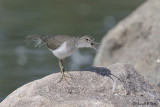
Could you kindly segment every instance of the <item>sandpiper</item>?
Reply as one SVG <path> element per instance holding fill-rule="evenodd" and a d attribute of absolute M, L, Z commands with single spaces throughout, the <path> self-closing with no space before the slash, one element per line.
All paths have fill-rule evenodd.
<path fill-rule="evenodd" d="M 42 45 L 46 45 L 47 47 L 59 60 L 60 72 L 61 70 L 62 78 L 61 77 L 60 82 L 66 77 L 68 77 L 64 75 L 65 70 L 64 69 L 62 61 L 67 57 L 72 55 L 78 48 L 92 48 L 96 50 L 95 46 L 94 45 L 99 43 L 97 43 L 95 42 L 93 37 L 86 35 L 85 35 L 81 37 L 72 37 L 65 35 L 50 36 L 34 35 L 30 35 L 25 38 L 30 39 L 36 42 L 35 45 L 35 47 L 39 46 L 40 48 Z"/>

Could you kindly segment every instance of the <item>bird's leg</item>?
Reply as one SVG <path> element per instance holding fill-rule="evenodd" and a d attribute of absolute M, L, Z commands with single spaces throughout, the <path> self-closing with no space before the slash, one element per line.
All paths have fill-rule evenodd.
<path fill-rule="evenodd" d="M 59 63 L 61 74 L 64 74 L 65 71 L 62 63 L 62 59 L 59 59 Z"/>
<path fill-rule="evenodd" d="M 72 77 L 65 76 L 64 72 L 65 72 L 62 61 L 62 59 L 59 59 L 59 63 L 60 69 L 62 76 L 59 82 L 61 82 L 64 78 L 66 81 L 66 78 L 70 78 Z M 72 75 L 68 72 L 70 76 Z M 68 82 L 67 81 L 67 83 L 68 83 Z"/>
<path fill-rule="evenodd" d="M 64 76 L 64 72 L 67 72 L 70 76 L 70 78 L 72 78 L 70 73 L 68 72 L 70 71 L 65 71 L 64 67 L 63 66 L 63 62 L 60 58 L 59 60 L 59 63 L 61 71 L 61 72 Z"/>

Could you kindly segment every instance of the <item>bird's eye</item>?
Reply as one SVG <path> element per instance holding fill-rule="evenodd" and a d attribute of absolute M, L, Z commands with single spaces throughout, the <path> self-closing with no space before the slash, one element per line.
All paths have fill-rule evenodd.
<path fill-rule="evenodd" d="M 90 39 L 86 38 L 86 42 L 87 41 Z"/>

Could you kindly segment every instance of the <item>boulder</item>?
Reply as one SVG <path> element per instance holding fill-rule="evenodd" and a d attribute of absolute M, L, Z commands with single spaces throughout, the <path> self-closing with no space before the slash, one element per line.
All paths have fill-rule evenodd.
<path fill-rule="evenodd" d="M 139 73 L 145 77 L 145 79 L 151 81 L 152 83 L 160 86 L 160 0 L 148 0 L 138 8 L 130 15 L 119 23 L 119 24 L 109 31 L 106 35 L 102 40 L 102 44 L 99 49 L 99 52 L 96 57 L 94 61 L 94 65 L 108 66 L 109 65 L 116 63 L 124 63 L 133 65 L 139 72 Z"/>
<path fill-rule="evenodd" d="M 41 79 L 31 82 L 19 88 L 13 92 L 8 96 L 0 103 L 0 107 L 81 107 L 119 107 L 124 107 L 124 105 L 130 107 L 141 104 L 158 106 L 160 103 L 160 91 L 154 86 L 145 81 L 141 75 L 130 65 L 124 64 L 114 64 L 107 68 L 101 67 L 90 67 L 82 71 L 76 71 L 70 72 L 73 79 L 67 78 L 61 82 L 57 82 L 62 78 L 60 73 L 53 74 L 45 77 Z M 68 75 L 67 73 L 64 75 Z"/>

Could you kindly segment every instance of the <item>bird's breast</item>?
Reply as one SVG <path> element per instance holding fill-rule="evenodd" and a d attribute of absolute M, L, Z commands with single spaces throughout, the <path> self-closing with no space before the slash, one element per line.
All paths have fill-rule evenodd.
<path fill-rule="evenodd" d="M 67 46 L 67 44 L 65 41 L 61 46 L 54 50 L 51 50 L 52 52 L 57 58 L 62 59 L 66 58 L 67 57 L 72 55 L 77 49 L 77 47 L 73 45 L 74 46 Z"/>

